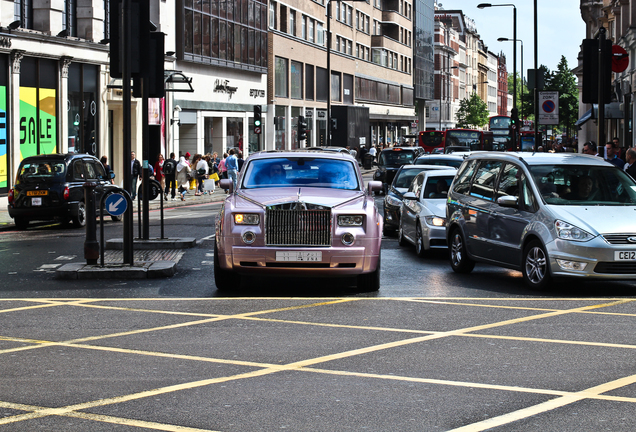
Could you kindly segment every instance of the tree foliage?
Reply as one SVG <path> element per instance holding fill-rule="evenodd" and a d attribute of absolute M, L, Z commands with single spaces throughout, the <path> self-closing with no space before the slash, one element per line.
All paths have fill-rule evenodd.
<path fill-rule="evenodd" d="M 460 106 L 457 112 L 457 128 L 481 128 L 487 124 L 489 120 L 489 113 L 487 104 L 474 92 L 469 98 L 460 100 Z"/>

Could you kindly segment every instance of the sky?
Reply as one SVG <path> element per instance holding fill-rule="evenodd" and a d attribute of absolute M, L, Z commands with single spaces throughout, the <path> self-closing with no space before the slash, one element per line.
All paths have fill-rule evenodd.
<path fill-rule="evenodd" d="M 537 0 L 538 14 L 538 65 L 545 65 L 552 71 L 556 70 L 562 55 L 567 59 L 569 70 L 579 65 L 577 58 L 582 41 L 585 37 L 585 24 L 581 17 L 580 8 L 580 0 Z M 505 54 L 509 72 L 513 71 L 513 42 L 497 42 L 500 37 L 513 39 L 513 8 L 508 6 L 478 9 L 477 5 L 487 1 L 479 0 L 437 0 L 444 10 L 462 10 L 464 14 L 474 20 L 479 34 L 490 51 L 497 54 L 501 52 Z M 524 78 L 527 78 L 527 70 L 534 67 L 534 0 L 518 0 L 514 3 L 509 0 L 488 2 L 492 4 L 515 4 L 517 11 L 517 38 L 523 42 L 524 53 L 523 57 Z M 521 44 L 517 45 L 518 65 L 516 70 L 521 71 Z"/>

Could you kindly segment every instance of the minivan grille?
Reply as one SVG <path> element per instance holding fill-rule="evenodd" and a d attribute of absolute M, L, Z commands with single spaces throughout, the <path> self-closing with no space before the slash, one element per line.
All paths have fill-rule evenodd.
<path fill-rule="evenodd" d="M 632 242 L 628 241 L 628 238 L 632 238 L 636 239 L 636 234 L 602 234 L 603 238 L 610 244 L 625 245 L 632 245 L 636 244 L 636 242 Z"/>
<path fill-rule="evenodd" d="M 636 274 L 636 262 L 599 262 L 595 267 L 594 272 L 604 274 L 627 274 L 631 275 Z"/>
<path fill-rule="evenodd" d="M 297 210 L 267 209 L 266 214 L 266 235 L 265 240 L 267 246 L 329 246 L 331 243 L 331 210 Z"/>

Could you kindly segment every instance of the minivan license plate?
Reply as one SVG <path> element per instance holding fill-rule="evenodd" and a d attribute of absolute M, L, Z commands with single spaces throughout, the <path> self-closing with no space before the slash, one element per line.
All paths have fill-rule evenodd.
<path fill-rule="evenodd" d="M 636 261 L 636 251 L 615 251 L 615 261 Z"/>
<path fill-rule="evenodd" d="M 276 261 L 299 262 L 318 262 L 322 260 L 322 251 L 276 251 Z"/>

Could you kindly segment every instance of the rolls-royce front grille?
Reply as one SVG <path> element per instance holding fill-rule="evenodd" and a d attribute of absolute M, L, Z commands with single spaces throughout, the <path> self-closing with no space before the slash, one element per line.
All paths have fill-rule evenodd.
<path fill-rule="evenodd" d="M 625 245 L 631 245 L 636 244 L 636 242 L 627 240 L 630 239 L 636 239 L 636 234 L 602 234 L 603 238 L 610 244 Z"/>
<path fill-rule="evenodd" d="M 330 210 L 292 210 L 268 209 L 266 212 L 266 246 L 331 246 L 331 223 L 332 219 Z"/>

